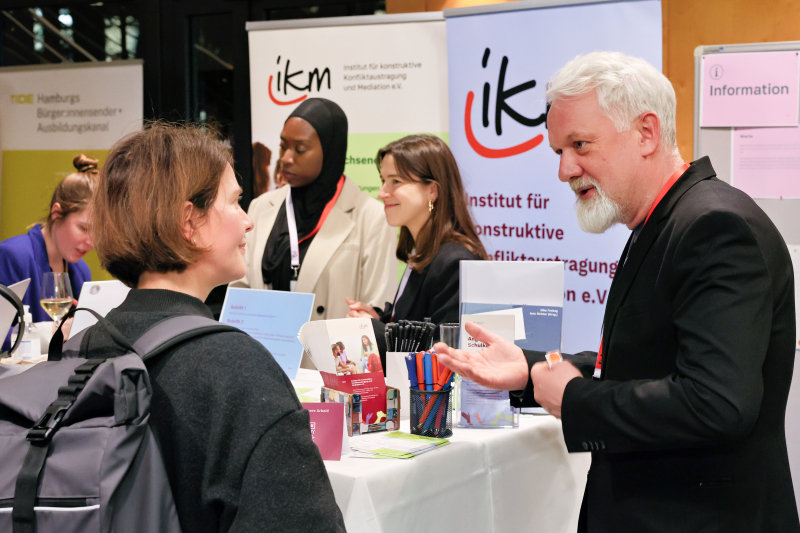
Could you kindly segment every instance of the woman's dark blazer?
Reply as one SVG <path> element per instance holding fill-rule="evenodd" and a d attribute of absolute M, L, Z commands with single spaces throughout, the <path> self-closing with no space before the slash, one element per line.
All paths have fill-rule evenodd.
<path fill-rule="evenodd" d="M 385 355 L 385 342 L 384 325 L 391 321 L 396 322 L 403 320 L 422 321 L 427 318 L 437 325 L 444 323 L 454 323 L 459 321 L 459 265 L 461 260 L 479 260 L 480 258 L 461 244 L 449 242 L 443 245 L 430 264 L 420 273 L 412 270 L 402 296 L 396 302 L 395 308 L 387 302 L 385 310 L 379 311 L 380 321 L 373 320 L 383 367 L 386 368 Z M 439 337 L 438 326 L 435 331 L 435 340 Z M 392 321 L 392 311 L 395 317 Z"/>

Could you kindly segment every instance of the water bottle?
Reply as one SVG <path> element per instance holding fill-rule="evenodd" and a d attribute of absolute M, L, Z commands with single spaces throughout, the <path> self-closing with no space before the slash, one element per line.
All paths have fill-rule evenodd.
<path fill-rule="evenodd" d="M 41 348 L 41 338 L 38 329 L 33 323 L 32 316 L 30 312 L 29 305 L 24 305 L 24 316 L 25 330 L 18 349 L 14 355 L 21 358 L 22 362 L 34 362 L 41 358 L 42 353 Z M 19 326 L 17 324 L 12 333 L 12 340 L 16 338 L 17 331 Z"/>

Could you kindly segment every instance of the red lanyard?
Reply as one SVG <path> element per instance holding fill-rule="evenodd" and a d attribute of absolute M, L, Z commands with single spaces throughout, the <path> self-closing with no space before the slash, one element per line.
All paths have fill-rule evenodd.
<path fill-rule="evenodd" d="M 676 170 L 662 188 L 651 207 L 645 220 L 645 224 L 646 224 L 656 207 L 671 188 L 689 167 L 691 163 L 684 163 L 680 168 Z"/>
<path fill-rule="evenodd" d="M 298 244 L 314 236 L 321 228 L 323 224 L 336 202 L 340 194 L 344 184 L 344 176 L 341 176 L 337 186 L 336 192 L 326 205 L 315 228 L 306 236 L 299 240 Z"/>
<path fill-rule="evenodd" d="M 676 170 L 665 184 L 660 191 L 651 207 L 645 220 L 645 225 L 655 209 L 666 194 L 690 166 L 690 163 L 684 163 L 680 168 Z M 600 379 L 602 367 L 603 354 L 603 338 L 601 334 L 600 348 L 599 348 L 593 377 L 596 379 Z"/>

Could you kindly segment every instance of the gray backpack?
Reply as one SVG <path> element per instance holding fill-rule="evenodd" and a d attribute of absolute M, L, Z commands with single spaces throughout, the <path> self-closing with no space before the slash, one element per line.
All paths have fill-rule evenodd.
<path fill-rule="evenodd" d="M 60 350 L 63 337 L 60 330 L 54 335 L 48 360 L 19 374 L 0 379 L 0 532 L 26 533 L 143 532 L 180 532 L 180 527 L 165 468 L 154 436 L 148 424 L 151 384 L 144 362 L 191 338 L 219 331 L 242 331 L 204 317 L 189 315 L 166 319 L 154 325 L 133 346 L 106 320 L 89 309 L 117 343 L 129 351 L 126 355 L 106 359 L 86 357 L 85 330 L 65 344 L 63 358 Z"/>

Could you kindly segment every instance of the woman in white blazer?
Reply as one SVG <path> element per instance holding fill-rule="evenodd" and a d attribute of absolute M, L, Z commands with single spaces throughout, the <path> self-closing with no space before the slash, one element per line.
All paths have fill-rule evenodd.
<path fill-rule="evenodd" d="M 396 289 L 397 265 L 395 256 L 396 232 L 387 224 L 381 203 L 366 194 L 352 181 L 343 175 L 347 144 L 347 119 L 340 107 L 329 100 L 315 98 L 305 100 L 288 118 L 281 133 L 280 162 L 288 185 L 261 195 L 250 203 L 249 214 L 255 224 L 254 230 L 248 233 L 245 258 L 247 269 L 246 276 L 231 286 L 315 293 L 311 320 L 345 318 L 349 310 L 345 297 L 353 297 L 380 307 L 391 299 Z M 292 226 L 296 227 L 296 245 L 293 245 Z M 293 213 L 295 224 L 290 223 Z M 292 260 L 293 249 L 296 259 Z"/>

